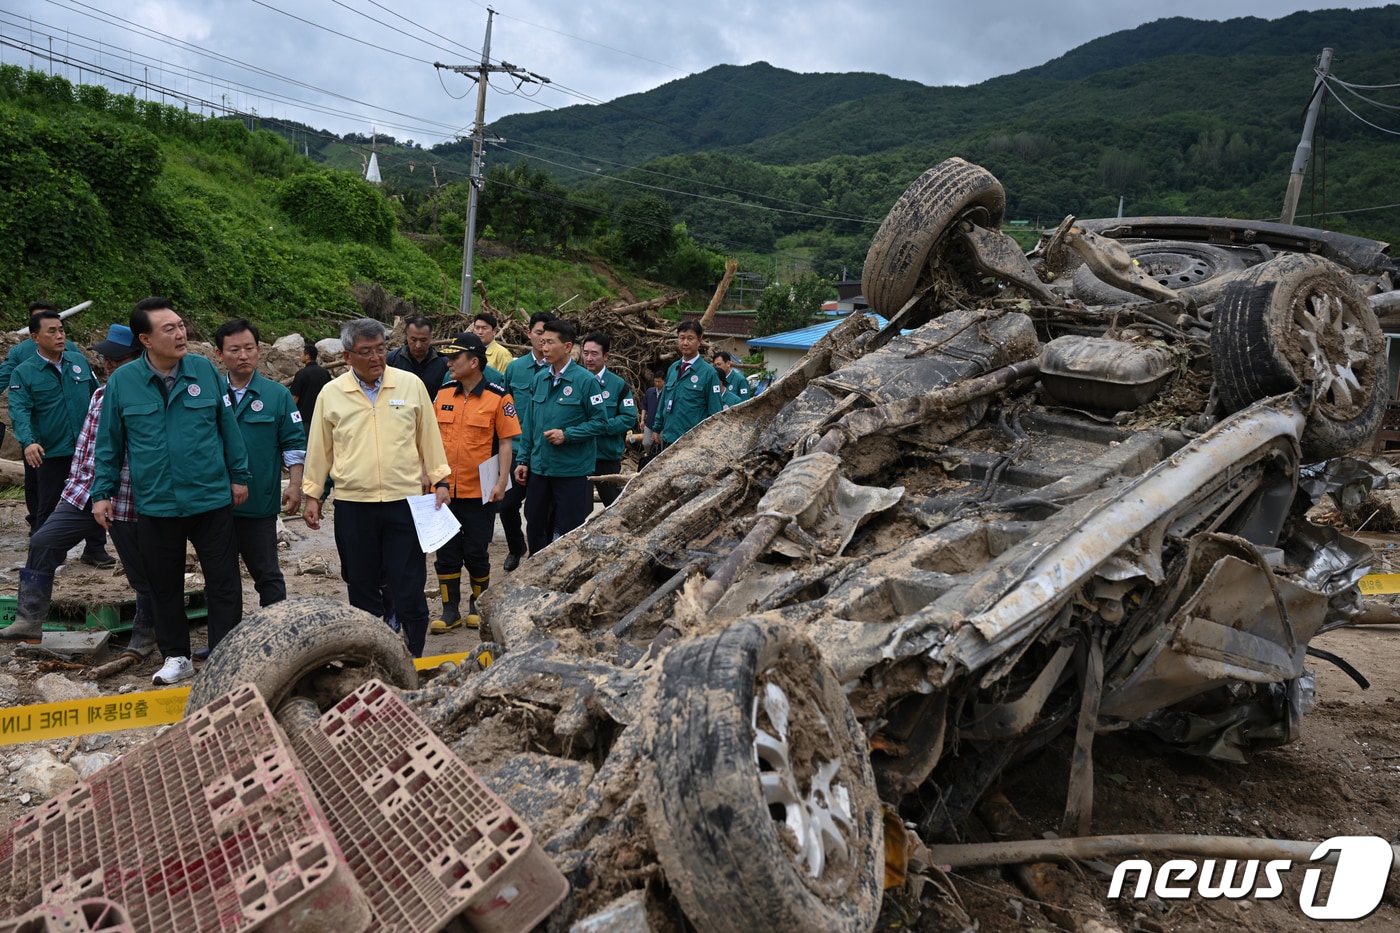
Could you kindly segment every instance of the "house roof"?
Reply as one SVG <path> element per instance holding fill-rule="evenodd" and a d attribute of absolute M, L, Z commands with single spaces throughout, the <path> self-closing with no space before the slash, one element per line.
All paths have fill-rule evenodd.
<path fill-rule="evenodd" d="M 750 339 L 746 341 L 750 348 L 763 348 L 801 350 L 808 350 L 819 340 L 845 320 L 843 317 L 788 332 Z M 874 319 L 878 327 L 884 327 L 888 322 L 880 315 L 868 315 Z"/>

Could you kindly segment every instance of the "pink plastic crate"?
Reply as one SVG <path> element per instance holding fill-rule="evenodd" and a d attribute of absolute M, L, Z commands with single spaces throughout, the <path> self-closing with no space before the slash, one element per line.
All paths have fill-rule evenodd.
<path fill-rule="evenodd" d="M 119 905 L 99 897 L 78 902 L 45 905 L 12 921 L 0 921 L 0 933 L 137 933 L 136 927 L 131 924 L 125 912 Z"/>
<path fill-rule="evenodd" d="M 226 695 L 14 823 L 0 839 L 0 922 L 35 910 L 105 899 L 122 908 L 132 929 L 150 933 L 193 933 L 197 931 L 259 931 L 292 933 L 314 915 L 323 929 L 354 933 L 368 929 L 372 913 L 306 780 L 256 689 L 248 685 Z"/>
<path fill-rule="evenodd" d="M 374 906 L 376 930 L 435 933 L 459 917 L 480 933 L 530 930 L 567 895 L 569 884 L 549 857 L 535 845 L 529 828 L 383 684 L 373 680 L 353 693 L 292 741 L 295 751 L 328 814 L 334 834 L 345 847 L 352 871 Z"/>

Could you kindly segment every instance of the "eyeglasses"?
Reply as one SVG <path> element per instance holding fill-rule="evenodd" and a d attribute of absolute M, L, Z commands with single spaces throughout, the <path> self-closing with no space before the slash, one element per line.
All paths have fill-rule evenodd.
<path fill-rule="evenodd" d="M 356 349 L 347 351 L 363 359 L 369 359 L 386 356 L 387 352 L 387 346 L 384 342 L 375 346 Z"/>

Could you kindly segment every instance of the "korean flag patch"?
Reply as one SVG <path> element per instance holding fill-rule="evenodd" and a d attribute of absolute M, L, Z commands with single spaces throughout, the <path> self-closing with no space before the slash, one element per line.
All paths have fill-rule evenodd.
<path fill-rule="evenodd" d="M 712 392 L 717 394 L 721 392 L 721 387 L 718 385 L 714 385 L 712 388 Z"/>
<path fill-rule="evenodd" d="M 600 393 L 599 395 L 590 396 L 590 403 L 595 406 L 601 406 L 603 402 L 603 397 Z"/>
<path fill-rule="evenodd" d="M 301 414 L 299 410 L 295 410 L 290 413 L 290 417 L 293 423 L 301 423 L 303 419 Z"/>
<path fill-rule="evenodd" d="M 622 401 L 622 407 L 635 408 L 635 402 L 634 398 L 629 396 Z"/>

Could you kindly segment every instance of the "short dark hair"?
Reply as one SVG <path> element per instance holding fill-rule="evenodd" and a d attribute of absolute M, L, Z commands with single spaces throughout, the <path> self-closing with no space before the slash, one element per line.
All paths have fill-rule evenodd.
<path fill-rule="evenodd" d="M 597 344 L 601 349 L 604 354 L 610 353 L 611 339 L 607 333 L 599 331 L 595 331 L 585 337 L 583 343 L 587 343 L 591 342 Z"/>
<path fill-rule="evenodd" d="M 409 327 L 426 327 L 431 331 L 432 327 L 432 323 L 426 316 L 420 315 L 416 315 L 405 320 L 405 333 Z"/>
<path fill-rule="evenodd" d="M 719 350 L 714 353 L 714 359 L 721 360 L 731 363 L 735 362 L 733 355 L 724 350 Z"/>
<path fill-rule="evenodd" d="M 217 329 L 214 335 L 215 346 L 222 352 L 225 339 L 239 333 L 247 331 L 251 333 L 255 342 L 260 343 L 260 334 L 257 328 L 247 318 L 239 318 L 224 323 Z"/>
<path fill-rule="evenodd" d="M 555 334 L 562 343 L 574 343 L 576 339 L 576 330 L 573 324 L 563 319 L 555 318 L 544 323 L 544 330 Z"/>
<path fill-rule="evenodd" d="M 37 332 L 42 325 L 42 321 L 51 319 L 62 321 L 61 315 L 57 309 L 51 308 L 46 308 L 31 312 L 29 326 L 31 335 Z"/>
<path fill-rule="evenodd" d="M 499 328 L 499 323 L 497 318 L 492 313 L 482 311 L 475 314 L 473 321 L 481 321 L 485 323 L 494 330 Z"/>
<path fill-rule="evenodd" d="M 308 356 L 311 362 L 316 362 L 319 358 L 319 350 L 316 344 L 310 341 L 303 341 L 302 351 L 303 362 L 305 363 Z"/>
<path fill-rule="evenodd" d="M 151 333 L 152 328 L 149 316 L 150 312 L 157 310 L 173 310 L 172 303 L 169 299 L 159 296 L 151 296 L 137 302 L 130 316 L 129 326 L 135 337 Z"/>
<path fill-rule="evenodd" d="M 57 306 L 49 302 L 43 301 L 32 301 L 28 307 L 28 312 L 32 315 L 35 311 L 48 310 L 58 311 Z"/>
<path fill-rule="evenodd" d="M 556 317 L 552 312 L 546 311 L 536 311 L 529 317 L 528 330 L 533 330 L 535 325 L 542 322 L 547 323 L 556 319 Z"/>
<path fill-rule="evenodd" d="M 688 331 L 692 331 L 696 334 L 697 338 L 703 339 L 704 333 L 702 325 L 697 321 L 682 321 L 677 327 L 677 334 Z"/>

